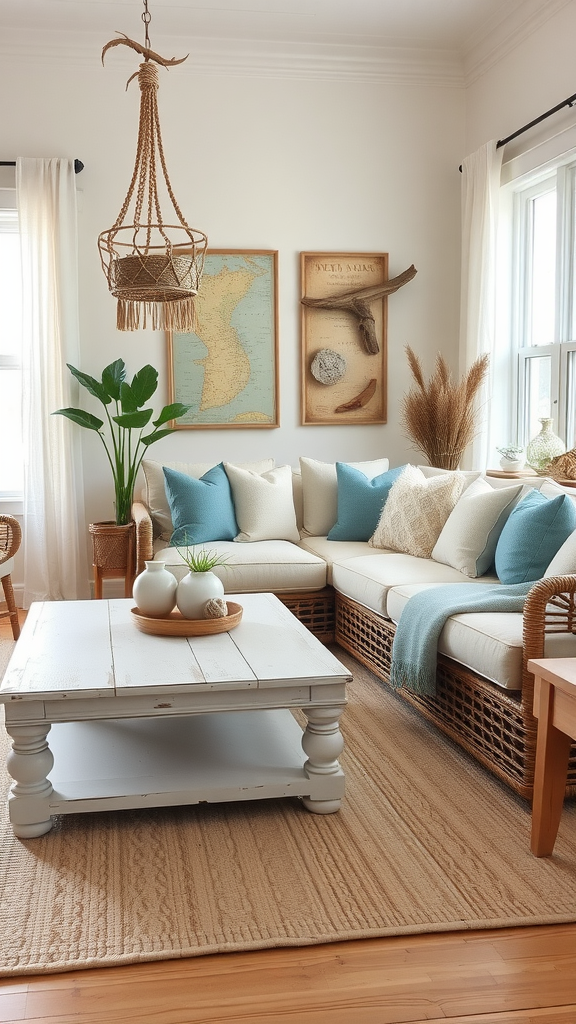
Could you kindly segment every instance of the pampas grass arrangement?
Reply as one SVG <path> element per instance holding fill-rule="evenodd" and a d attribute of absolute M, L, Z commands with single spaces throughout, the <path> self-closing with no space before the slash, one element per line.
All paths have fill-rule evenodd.
<path fill-rule="evenodd" d="M 438 355 L 435 369 L 427 385 L 424 377 L 420 360 L 408 345 L 406 349 L 408 361 L 416 386 L 405 395 L 403 401 L 403 424 L 416 449 L 424 454 L 431 466 L 451 470 L 458 468 L 464 451 L 474 438 L 476 430 L 476 410 L 474 402 L 488 371 L 489 358 L 487 354 L 480 356 L 460 382 L 455 382 L 442 355 Z"/>

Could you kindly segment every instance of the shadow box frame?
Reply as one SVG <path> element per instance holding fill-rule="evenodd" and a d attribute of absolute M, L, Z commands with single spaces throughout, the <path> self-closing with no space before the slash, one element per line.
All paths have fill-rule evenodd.
<path fill-rule="evenodd" d="M 234 249 L 215 248 L 207 250 L 205 258 L 205 272 L 211 257 L 238 258 L 249 260 L 254 257 L 270 257 L 271 271 L 269 276 L 271 291 L 267 297 L 271 306 L 270 323 L 270 335 L 267 341 L 268 351 L 264 353 L 266 361 L 266 375 L 271 385 L 270 404 L 270 418 L 265 421 L 237 421 L 231 420 L 194 422 L 170 421 L 170 426 L 176 430 L 221 429 L 274 429 L 280 427 L 279 360 L 278 258 L 278 250 L 268 249 Z M 168 392 L 168 403 L 179 402 L 190 404 L 182 394 L 182 385 L 177 379 L 175 358 L 177 338 L 185 336 L 176 331 L 166 331 Z M 190 332 L 203 344 L 201 333 Z M 203 274 L 199 289 L 199 296 L 202 295 Z M 197 357 L 192 359 L 193 363 L 201 362 Z"/>
<path fill-rule="evenodd" d="M 387 349 L 388 299 L 387 295 L 368 301 L 375 320 L 375 333 L 379 348 L 378 353 L 370 354 L 364 349 L 358 324 L 359 316 L 344 308 L 329 309 L 305 305 L 302 300 L 332 298 L 388 282 L 389 254 L 382 252 L 307 252 L 300 252 L 301 311 L 301 425 L 374 425 L 387 423 Z M 321 349 L 332 349 L 346 360 L 346 371 L 341 379 L 330 385 L 318 382 L 312 374 L 311 363 Z M 373 380 L 377 381 L 373 396 L 362 404 Z M 337 407 L 350 405 L 337 413 Z M 360 403 L 354 408 L 356 399 Z"/>

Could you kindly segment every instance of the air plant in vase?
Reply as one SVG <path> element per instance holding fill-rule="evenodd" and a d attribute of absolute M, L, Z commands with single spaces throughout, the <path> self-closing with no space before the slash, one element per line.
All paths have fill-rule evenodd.
<path fill-rule="evenodd" d="M 443 355 L 438 355 L 434 372 L 426 384 L 420 361 L 408 345 L 406 349 L 409 366 L 416 385 L 404 396 L 402 409 L 404 426 L 415 447 L 427 458 L 431 466 L 451 470 L 458 469 L 464 451 L 476 435 L 477 414 L 475 400 L 488 372 L 489 358 L 487 354 L 480 356 L 461 380 L 455 383 Z"/>

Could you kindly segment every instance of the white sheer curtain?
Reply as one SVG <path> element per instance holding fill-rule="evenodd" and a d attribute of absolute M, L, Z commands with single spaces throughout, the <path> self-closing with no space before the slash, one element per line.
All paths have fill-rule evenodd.
<path fill-rule="evenodd" d="M 28 608 L 32 601 L 88 598 L 89 592 L 80 437 L 64 417 L 50 415 L 58 408 L 79 404 L 73 398 L 72 378 L 65 363 L 79 364 L 76 188 L 73 162 L 62 159 L 19 159 L 16 167 L 17 199 L 22 245 L 23 297 L 23 431 L 24 453 L 24 608 Z"/>
<path fill-rule="evenodd" d="M 460 341 L 460 373 L 465 374 L 480 355 L 486 353 L 490 354 L 490 369 L 488 379 L 478 400 L 478 432 L 463 461 L 468 468 L 485 469 L 493 444 L 490 427 L 490 405 L 493 395 L 497 359 L 496 344 L 496 280 L 497 234 L 500 182 L 503 148 L 496 149 L 496 141 L 491 141 L 465 159 L 462 165 L 462 255 Z"/>

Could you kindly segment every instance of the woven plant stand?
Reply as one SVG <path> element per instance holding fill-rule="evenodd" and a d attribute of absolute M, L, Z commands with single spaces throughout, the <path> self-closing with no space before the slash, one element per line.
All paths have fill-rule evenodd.
<path fill-rule="evenodd" d="M 419 695 L 404 688 L 397 691 L 398 695 L 414 706 L 431 722 L 521 796 L 531 800 L 533 789 L 537 723 L 532 713 L 534 677 L 525 669 L 527 659 L 544 657 L 544 637 L 547 632 L 571 632 L 575 628 L 574 597 L 576 578 L 559 577 L 536 583 L 527 600 L 524 615 L 524 678 L 522 691 L 506 691 L 441 654 L 438 658 L 437 691 L 434 697 Z M 395 630 L 393 623 L 340 594 L 336 594 L 336 642 L 351 653 L 385 682 L 389 683 L 392 646 Z M 573 744 L 570 760 L 566 796 L 576 796 L 576 744 Z M 561 593 L 566 587 L 573 588 L 571 595 Z"/>
<path fill-rule="evenodd" d="M 135 549 L 136 527 L 134 521 L 124 525 L 119 525 L 111 521 L 89 524 L 89 530 L 92 536 L 93 546 L 94 593 L 96 599 L 102 599 L 102 583 L 103 579 L 125 578 L 124 597 L 131 597 L 135 574 Z"/>

